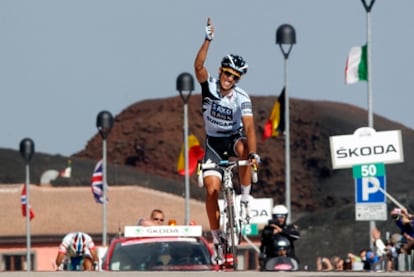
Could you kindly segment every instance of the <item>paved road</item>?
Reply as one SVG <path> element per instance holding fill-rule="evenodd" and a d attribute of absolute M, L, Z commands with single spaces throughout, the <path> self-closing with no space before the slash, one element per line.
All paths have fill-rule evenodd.
<path fill-rule="evenodd" d="M 28 276 L 41 277 L 60 276 L 81 277 L 90 276 L 94 277 L 103 276 L 128 277 L 132 276 L 167 277 L 204 277 L 217 276 L 217 274 L 222 274 L 227 276 L 238 277 L 250 276 L 255 275 L 255 277 L 260 276 L 273 276 L 304 277 L 319 276 L 326 277 L 337 276 L 356 277 L 363 276 L 361 277 L 372 276 L 413 276 L 414 272 L 381 272 L 377 273 L 371 272 L 311 272 L 307 271 L 287 272 L 265 272 L 249 271 L 227 272 L 208 272 L 202 271 L 204 272 L 116 272 L 118 273 L 110 272 L 87 272 L 89 273 L 81 272 L 80 273 L 70 272 L 0 272 L 0 276 L 15 277 L 24 277 Z"/>

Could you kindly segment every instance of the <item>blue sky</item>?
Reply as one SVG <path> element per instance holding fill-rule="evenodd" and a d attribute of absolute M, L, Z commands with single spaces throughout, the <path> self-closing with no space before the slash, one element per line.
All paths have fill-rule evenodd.
<path fill-rule="evenodd" d="M 193 59 L 204 37 L 204 27 L 207 17 L 211 17 L 216 30 L 206 66 L 214 74 L 222 57 L 228 53 L 241 54 L 249 64 L 249 71 L 239 84 L 252 95 L 279 95 L 284 81 L 283 56 L 275 41 L 275 31 L 283 23 L 291 24 L 296 29 L 297 41 L 288 60 L 289 96 L 295 98 L 341 102 L 367 108 L 367 83 L 363 82 L 352 85 L 344 85 L 344 70 L 346 58 L 351 47 L 363 45 L 367 40 L 366 13 L 360 0 L 263 0 L 259 1 L 237 0 L 220 1 L 168 0 L 135 1 L 131 0 L 1 0 L 0 5 L 0 117 L 2 128 L 0 147 L 17 149 L 22 138 L 29 137 L 35 141 L 36 152 L 70 155 L 83 149 L 96 131 L 96 115 L 102 110 L 108 110 L 115 116 L 132 104 L 147 99 L 176 96 L 175 83 L 177 76 L 184 71 L 193 73 Z M 377 0 L 371 14 L 373 112 L 414 129 L 414 124 L 411 114 L 413 98 L 412 91 L 413 38 L 412 33 L 414 0 Z"/>

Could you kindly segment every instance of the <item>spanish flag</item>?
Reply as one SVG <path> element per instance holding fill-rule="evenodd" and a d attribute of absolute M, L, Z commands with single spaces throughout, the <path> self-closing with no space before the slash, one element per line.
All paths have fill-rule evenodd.
<path fill-rule="evenodd" d="M 202 159 L 204 155 L 204 149 L 201 147 L 197 137 L 192 134 L 188 136 L 188 140 L 189 162 L 189 175 L 191 175 L 196 171 L 198 160 Z M 183 142 L 177 164 L 177 170 L 180 175 L 185 175 L 185 165 L 184 148 L 184 144 Z"/>
<path fill-rule="evenodd" d="M 275 137 L 280 135 L 283 134 L 285 126 L 285 93 L 285 89 L 284 87 L 280 95 L 274 105 L 269 118 L 265 123 L 262 137 L 262 141 L 264 141 L 269 138 L 271 137 Z"/>

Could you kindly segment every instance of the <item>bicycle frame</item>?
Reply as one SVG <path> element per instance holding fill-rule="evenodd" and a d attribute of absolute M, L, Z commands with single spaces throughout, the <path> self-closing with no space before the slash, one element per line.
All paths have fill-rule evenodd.
<path fill-rule="evenodd" d="M 232 180 L 233 174 L 233 168 L 241 166 L 251 166 L 250 161 L 246 160 L 232 161 L 224 160 L 217 163 L 211 163 L 201 164 L 201 169 L 213 169 L 215 168 L 223 170 L 222 183 L 222 188 L 221 186 L 224 202 L 224 214 L 221 218 L 221 225 L 226 238 L 225 254 L 226 264 L 232 264 L 233 270 L 237 270 L 238 265 L 237 258 L 237 247 L 241 240 L 241 233 L 243 226 L 243 221 L 240 215 L 240 211 L 235 203 L 236 203 L 236 198 Z M 252 166 L 252 179 L 254 183 L 257 182 L 257 169 Z M 232 254 L 231 259 L 227 254 Z"/>

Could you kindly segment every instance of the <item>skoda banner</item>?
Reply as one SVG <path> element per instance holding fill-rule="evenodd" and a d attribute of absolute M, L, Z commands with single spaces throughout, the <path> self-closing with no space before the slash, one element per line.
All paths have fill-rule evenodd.
<path fill-rule="evenodd" d="M 401 130 L 383 131 L 376 131 L 372 128 L 368 127 L 363 127 L 356 130 L 354 134 L 348 135 L 330 136 L 330 145 L 332 164 L 333 169 L 348 168 L 352 168 L 353 165 L 362 164 L 367 164 L 381 162 L 387 164 L 404 162 Z"/>

